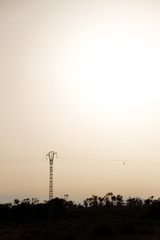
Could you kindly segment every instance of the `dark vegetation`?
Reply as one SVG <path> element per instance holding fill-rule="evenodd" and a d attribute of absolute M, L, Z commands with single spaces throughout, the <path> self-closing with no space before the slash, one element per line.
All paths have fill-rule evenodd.
<path fill-rule="evenodd" d="M 48 202 L 40 203 L 36 198 L 30 199 L 28 198 L 21 201 L 16 198 L 13 203 L 0 204 L 0 239 L 3 240 L 21 240 L 25 239 L 30 240 L 34 239 L 43 240 L 49 240 L 53 239 L 58 240 L 72 240 L 107 239 L 113 239 L 117 240 L 124 239 L 130 240 L 135 239 L 156 240 L 160 240 L 160 199 L 156 199 L 152 196 L 145 200 L 138 198 L 129 198 L 125 202 L 120 194 L 116 196 L 111 193 L 107 193 L 103 198 L 95 195 L 84 200 L 83 204 L 76 204 L 72 201 L 67 201 L 64 199 L 56 198 Z"/>

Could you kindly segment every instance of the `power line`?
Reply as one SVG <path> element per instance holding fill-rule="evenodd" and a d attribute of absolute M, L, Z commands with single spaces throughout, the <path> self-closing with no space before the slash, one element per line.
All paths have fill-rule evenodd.
<path fill-rule="evenodd" d="M 97 162 L 102 163 L 100 162 L 105 163 L 110 162 L 114 163 L 112 162 L 119 163 L 159 163 L 160 165 L 160 160 L 132 160 L 116 159 L 100 158 L 88 158 L 66 157 L 62 156 L 62 158 L 60 155 L 59 160 L 63 161 L 78 162 L 76 161 L 83 162 Z"/>
<path fill-rule="evenodd" d="M 100 158 L 90 158 L 76 157 L 62 156 L 58 156 L 59 161 L 56 163 L 64 162 L 81 163 L 93 163 L 106 164 L 110 163 L 119 164 L 124 164 L 125 162 L 125 166 L 127 164 L 160 164 L 160 160 L 134 160 L 118 159 Z M 20 164 L 18 163 L 25 164 L 33 164 L 37 162 L 38 163 L 44 163 L 44 159 L 40 160 L 40 158 L 39 158 L 24 157 L 20 159 L 12 158 L 11 160 L 11 158 L 0 160 L 0 164 Z"/>

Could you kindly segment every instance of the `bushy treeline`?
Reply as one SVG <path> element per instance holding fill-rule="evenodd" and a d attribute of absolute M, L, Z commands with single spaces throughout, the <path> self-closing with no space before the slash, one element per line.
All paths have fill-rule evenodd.
<path fill-rule="evenodd" d="M 33 221 L 33 222 L 38 220 L 41 221 L 48 220 L 48 219 L 61 217 L 64 213 L 66 208 L 69 207 L 72 202 L 71 203 L 66 201 L 66 200 L 58 198 L 56 198 L 50 201 L 42 203 L 39 203 L 38 199 L 34 198 L 32 200 L 28 198 L 21 201 L 17 199 L 15 199 L 13 205 L 12 203 L 0 204 L 0 222 L 9 221 Z"/>
<path fill-rule="evenodd" d="M 105 197 L 100 197 L 96 195 L 92 195 L 92 197 L 88 198 L 85 201 L 84 199 L 83 206 L 86 207 L 100 207 L 117 206 L 143 206 L 141 205 L 149 206 L 156 202 L 160 202 L 160 198 L 156 199 L 154 199 L 154 196 L 152 196 L 147 199 L 142 200 L 141 198 L 137 197 L 129 197 L 128 199 L 124 200 L 122 195 L 114 195 L 111 191 L 104 196 Z"/>
<path fill-rule="evenodd" d="M 45 201 L 44 203 L 40 203 L 36 197 L 31 199 L 27 198 L 20 201 L 19 199 L 15 199 L 13 203 L 0 204 L 0 222 L 11 221 L 46 221 L 63 217 L 65 217 L 67 212 L 70 210 L 79 209 L 87 209 L 92 208 L 96 209 L 103 208 L 113 208 L 120 207 L 124 209 L 129 208 L 141 207 L 146 210 L 147 216 L 154 218 L 160 218 L 160 198 L 156 199 L 152 196 L 147 199 L 143 200 L 138 197 L 131 198 L 130 196 L 127 200 L 124 200 L 122 195 L 115 195 L 110 192 L 105 195 L 104 197 L 100 197 L 96 195 L 92 195 L 91 197 L 84 200 L 82 204 L 76 204 L 72 201 L 68 201 L 64 199 L 60 198 L 55 198 L 50 201 Z"/>

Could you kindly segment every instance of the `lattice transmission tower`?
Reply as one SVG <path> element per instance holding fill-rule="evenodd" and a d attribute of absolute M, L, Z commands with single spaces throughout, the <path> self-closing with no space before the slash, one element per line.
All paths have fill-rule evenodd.
<path fill-rule="evenodd" d="M 55 154 L 57 157 L 57 153 L 53 151 L 51 151 L 46 155 L 46 159 L 49 160 L 49 200 L 52 200 L 53 198 L 53 162 Z"/>

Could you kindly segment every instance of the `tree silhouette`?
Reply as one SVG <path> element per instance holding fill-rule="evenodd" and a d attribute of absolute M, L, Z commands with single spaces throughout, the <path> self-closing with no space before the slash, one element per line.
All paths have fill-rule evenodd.
<path fill-rule="evenodd" d="M 117 202 L 116 205 L 118 206 L 122 206 L 123 204 L 123 196 L 121 195 L 117 195 L 116 198 Z"/>
<path fill-rule="evenodd" d="M 112 205 L 116 205 L 117 199 L 117 197 L 113 195 L 111 198 L 112 200 Z"/>
<path fill-rule="evenodd" d="M 110 203 L 111 205 L 112 203 L 112 199 L 113 193 L 112 192 L 108 192 L 106 195 L 106 197 L 107 195 Z"/>
<path fill-rule="evenodd" d="M 19 205 L 20 201 L 19 199 L 14 199 L 14 205 Z"/>

